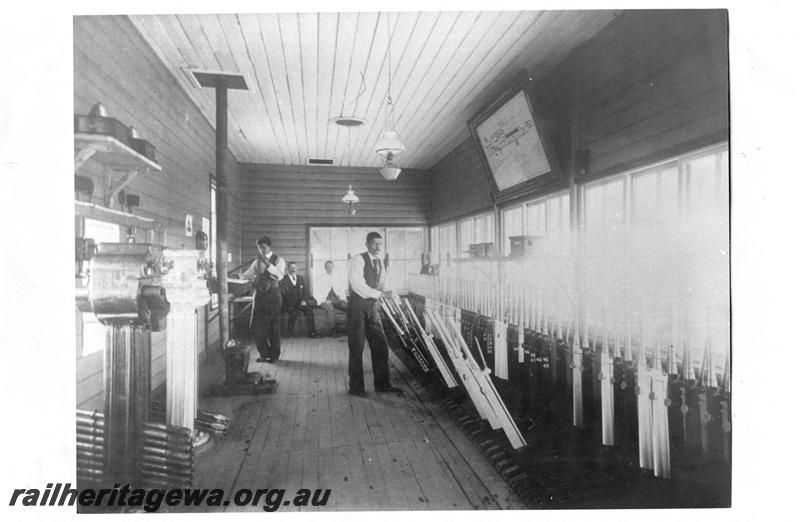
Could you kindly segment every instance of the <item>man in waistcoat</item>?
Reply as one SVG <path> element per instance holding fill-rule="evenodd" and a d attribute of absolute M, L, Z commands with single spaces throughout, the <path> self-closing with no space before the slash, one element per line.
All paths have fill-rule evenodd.
<path fill-rule="evenodd" d="M 372 362 L 375 392 L 402 392 L 399 388 L 394 387 L 389 380 L 388 345 L 383 329 L 380 317 L 380 306 L 379 299 L 383 296 L 387 278 L 386 269 L 380 257 L 383 246 L 383 238 L 378 232 L 370 232 L 366 238 L 367 251 L 355 256 L 349 261 L 348 276 L 350 295 L 348 302 L 349 389 L 351 395 L 365 396 L 365 391 L 362 362 L 363 347 L 365 336 L 369 344 Z"/>
<path fill-rule="evenodd" d="M 254 339 L 260 355 L 258 362 L 272 362 L 278 360 L 281 352 L 280 341 L 280 324 L 282 304 L 282 299 L 279 283 L 284 276 L 286 265 L 285 260 L 272 252 L 271 245 L 271 239 L 266 235 L 257 240 L 258 256 L 247 270 L 240 274 L 240 278 L 252 281 L 256 287 L 251 315 L 250 326 L 254 331 Z"/>

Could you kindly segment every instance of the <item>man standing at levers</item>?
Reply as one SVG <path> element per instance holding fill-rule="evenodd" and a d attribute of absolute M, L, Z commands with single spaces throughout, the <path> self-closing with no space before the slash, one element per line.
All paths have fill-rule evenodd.
<path fill-rule="evenodd" d="M 386 269 L 380 257 L 383 249 L 383 238 L 378 232 L 370 232 L 366 238 L 367 251 L 352 258 L 349 263 L 348 276 L 350 295 L 348 302 L 349 389 L 351 395 L 365 396 L 365 390 L 362 361 L 363 347 L 365 337 L 369 344 L 373 371 L 375 392 L 402 392 L 399 388 L 394 387 L 389 380 L 388 345 L 383 329 L 380 317 L 380 299 L 384 294 L 387 281 Z"/>
<path fill-rule="evenodd" d="M 257 240 L 257 257 L 246 271 L 240 274 L 240 278 L 252 281 L 256 287 L 251 316 L 250 326 L 253 330 L 255 343 L 260 355 L 258 362 L 273 362 L 279 359 L 281 351 L 280 338 L 280 324 L 282 304 L 282 298 L 278 283 L 284 278 L 286 265 L 285 260 L 271 251 L 271 239 L 266 235 Z"/>

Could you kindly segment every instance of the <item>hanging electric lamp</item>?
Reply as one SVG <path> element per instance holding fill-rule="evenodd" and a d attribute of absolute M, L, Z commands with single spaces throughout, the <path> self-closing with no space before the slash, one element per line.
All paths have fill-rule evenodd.
<path fill-rule="evenodd" d="M 354 192 L 352 185 L 349 185 L 348 189 L 342 199 L 342 203 L 343 202 L 348 204 L 348 211 L 351 216 L 353 216 L 357 213 L 356 205 L 359 201 L 358 196 Z"/>
<path fill-rule="evenodd" d="M 364 120 L 353 118 L 342 118 L 335 120 L 336 125 L 347 127 L 347 150 L 348 156 L 347 167 L 350 168 L 352 156 L 351 143 L 351 131 L 352 127 L 356 127 L 362 125 Z M 359 202 L 359 198 L 353 191 L 352 185 L 349 185 L 348 189 L 342 199 L 343 202 L 348 204 L 348 212 L 350 216 L 354 216 L 357 212 L 356 204 Z"/>
<path fill-rule="evenodd" d="M 392 71 L 391 56 L 391 36 L 388 12 L 386 18 L 388 41 L 388 80 L 385 113 L 385 119 L 384 128 L 375 146 L 375 151 L 380 157 L 383 165 L 380 171 L 383 177 L 388 180 L 393 180 L 397 178 L 402 170 L 395 165 L 396 159 L 405 152 L 405 147 L 400 138 L 399 133 L 395 130 L 394 111 L 394 107 L 391 95 L 391 75 Z"/>

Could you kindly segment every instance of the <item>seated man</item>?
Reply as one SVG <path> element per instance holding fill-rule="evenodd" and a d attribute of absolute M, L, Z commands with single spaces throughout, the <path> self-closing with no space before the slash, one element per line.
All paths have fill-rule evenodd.
<path fill-rule="evenodd" d="M 317 337 L 315 326 L 312 300 L 308 295 L 305 283 L 304 278 L 297 273 L 297 265 L 294 261 L 287 264 L 287 272 L 280 284 L 283 300 L 284 310 L 288 312 L 288 322 L 287 327 L 288 335 L 293 336 L 295 323 L 298 317 L 301 313 L 305 316 L 307 328 L 308 337 Z"/>
<path fill-rule="evenodd" d="M 329 313 L 334 309 L 346 312 L 347 308 L 345 282 L 345 278 L 339 278 L 335 272 L 335 265 L 333 261 L 329 260 L 325 262 L 325 272 L 319 279 L 314 281 L 314 296 L 320 307 Z"/>

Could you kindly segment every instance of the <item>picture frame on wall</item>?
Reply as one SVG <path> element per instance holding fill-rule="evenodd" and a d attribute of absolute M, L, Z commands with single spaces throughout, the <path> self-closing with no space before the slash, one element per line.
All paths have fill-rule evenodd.
<path fill-rule="evenodd" d="M 534 92 L 532 79 L 523 69 L 506 89 L 494 100 L 485 106 L 467 122 L 483 168 L 490 181 L 495 202 L 502 203 L 523 196 L 546 190 L 565 181 L 559 166 L 553 146 L 550 126 L 541 113 L 541 104 Z"/>

